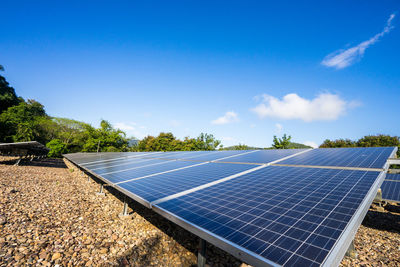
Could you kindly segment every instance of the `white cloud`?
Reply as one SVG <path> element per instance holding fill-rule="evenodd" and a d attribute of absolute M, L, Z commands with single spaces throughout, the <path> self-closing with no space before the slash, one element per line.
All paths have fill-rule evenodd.
<path fill-rule="evenodd" d="M 342 49 L 334 52 L 326 56 L 321 63 L 323 65 L 328 67 L 332 67 L 337 69 L 341 69 L 349 66 L 361 58 L 364 54 L 366 49 L 370 46 L 374 44 L 382 37 L 386 34 L 390 32 L 394 27 L 391 23 L 395 16 L 395 14 L 391 14 L 383 31 L 377 34 L 368 40 L 362 42 L 356 46 L 346 49 Z"/>
<path fill-rule="evenodd" d="M 251 109 L 255 113 L 261 118 L 269 117 L 289 120 L 290 119 L 299 119 L 308 122 L 322 120 L 335 120 L 346 112 L 347 109 L 351 107 L 350 103 L 349 103 L 342 99 L 338 95 L 327 93 L 322 93 L 313 99 L 309 100 L 301 97 L 295 93 L 291 93 L 284 96 L 281 100 L 275 97 L 264 94 L 263 97 L 263 102 Z"/>
<path fill-rule="evenodd" d="M 219 125 L 233 123 L 238 121 L 238 117 L 237 113 L 236 113 L 232 111 L 228 111 L 230 112 L 226 112 L 225 115 L 218 118 L 210 122 L 213 124 Z"/>
<path fill-rule="evenodd" d="M 283 128 L 283 126 L 281 124 L 277 123 L 275 125 L 277 133 L 280 134 L 282 132 Z"/>
<path fill-rule="evenodd" d="M 116 122 L 118 123 L 113 123 L 114 128 L 120 129 L 126 133 L 128 137 L 134 136 L 135 137 L 141 139 L 147 135 L 140 130 L 138 129 L 146 129 L 146 127 L 144 126 L 137 125 L 136 123 L 132 122 L 127 123 L 125 122 Z"/>
<path fill-rule="evenodd" d="M 312 148 L 317 148 L 318 147 L 317 143 L 316 143 L 312 141 L 304 141 L 303 144 L 309 146 L 314 147 Z"/>

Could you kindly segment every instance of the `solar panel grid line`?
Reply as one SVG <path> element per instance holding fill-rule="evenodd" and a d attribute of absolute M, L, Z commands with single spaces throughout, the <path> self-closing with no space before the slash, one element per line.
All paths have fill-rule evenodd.
<path fill-rule="evenodd" d="M 252 220 L 247 222 L 240 228 L 238 230 L 242 229 L 251 224 L 256 220 L 259 218 L 261 218 L 262 214 Z M 277 220 L 283 217 L 287 213 L 293 209 L 297 204 L 285 211 L 286 212 L 278 215 L 280 216 L 274 220 Z M 304 181 L 300 180 L 295 184 L 291 184 L 290 187 L 285 187 L 287 192 L 290 188 L 294 187 L 298 184 L 304 183 L 302 182 Z M 273 242 L 269 244 L 271 245 L 267 247 L 259 254 L 261 254 L 265 251 L 272 245 L 277 247 L 281 247 L 275 244 L 276 240 Z M 318 191 L 323 185 L 329 182 L 329 180 L 328 180 L 313 191 L 314 192 Z M 307 215 L 308 215 L 308 211 L 301 218 L 297 218 L 300 220 Z M 272 220 L 270 224 L 265 226 L 265 228 L 268 228 L 268 226 L 273 224 L 274 223 Z M 253 242 L 253 240 L 249 239 L 250 240 L 244 243 L 242 244 L 244 245 L 248 242 Z M 285 203 L 287 199 L 283 199 L 280 203 Z M 282 237 L 290 228 L 288 228 L 285 233 L 281 233 Z M 314 206 L 316 206 L 321 202 L 316 202 Z M 257 236 L 258 233 L 254 233 L 254 236 Z M 332 176 L 331 180 L 335 178 L 333 177 Z M 280 248 L 285 250 L 285 248 Z M 313 174 L 309 175 L 312 176 Z M 330 190 L 333 191 L 334 189 Z M 259 204 L 262 205 L 262 203 Z M 322 198 L 321 201 L 323 200 Z M 258 207 L 253 207 L 256 208 Z M 229 237 L 228 235 L 227 238 Z"/>
<path fill-rule="evenodd" d="M 165 160 L 162 162 L 154 163 L 146 165 L 138 166 L 136 167 L 128 168 L 116 171 L 109 172 L 105 173 L 101 173 L 101 175 L 107 175 L 117 173 L 123 172 L 140 168 L 156 165 L 164 164 L 169 163 L 177 160 Z M 150 159 L 148 160 L 152 160 L 154 159 Z M 139 178 L 134 178 L 137 179 Z M 172 169 L 171 171 L 173 171 Z"/>
<path fill-rule="evenodd" d="M 288 164 L 284 164 L 274 163 L 276 164 L 271 164 L 269 165 L 278 166 L 295 167 L 308 168 L 312 168 L 329 169 L 348 170 L 370 171 L 380 172 L 385 170 L 382 168 L 372 168 L 354 167 L 335 166 L 327 166 L 309 165 L 300 165 Z"/>
<path fill-rule="evenodd" d="M 400 202 L 400 181 L 398 180 L 389 180 L 385 179 L 382 184 L 381 186 L 382 194 L 382 199 L 386 201 Z"/>
<path fill-rule="evenodd" d="M 250 150 L 252 151 L 243 152 L 245 153 L 240 153 L 236 155 L 227 156 L 225 157 L 216 159 L 211 161 L 212 162 L 214 162 L 230 158 L 235 157 L 241 155 L 243 155 L 253 153 L 259 151 L 257 150 Z"/>
<path fill-rule="evenodd" d="M 121 161 L 132 160 L 142 159 L 139 154 L 135 154 L 130 156 L 128 155 L 126 155 L 122 157 L 114 158 L 104 158 L 100 160 L 97 160 L 93 162 L 83 163 L 80 164 L 83 166 L 89 167 L 91 168 L 95 167 L 102 166 L 105 164 L 109 164 L 118 163 Z"/>
<path fill-rule="evenodd" d="M 385 165 L 384 168 L 386 170 L 388 170 L 391 164 L 398 164 L 396 163 L 392 163 L 394 162 L 390 159 L 398 159 L 397 156 L 398 147 L 394 147 L 393 151 L 392 152 L 387 160 Z"/>
<path fill-rule="evenodd" d="M 228 240 L 221 237 L 206 229 L 194 225 L 189 221 L 176 215 L 161 207 L 153 204 L 152 208 L 155 212 L 159 214 L 178 225 L 213 244 L 218 244 L 218 247 L 226 251 L 232 255 L 245 262 L 250 262 L 254 266 L 264 266 L 266 265 L 274 267 L 279 267 L 282 266 L 257 254 L 247 249 L 243 249 L 236 244 Z"/>
<path fill-rule="evenodd" d="M 387 165 L 387 156 L 394 154 L 396 148 L 392 147 L 360 147 L 356 148 L 322 148 L 314 149 L 308 154 L 281 162 L 282 164 L 299 165 L 329 166 L 359 167 L 374 168 L 385 168 Z"/>
<path fill-rule="evenodd" d="M 365 175 L 367 173 L 364 173 L 364 174 L 360 176 L 357 183 L 353 185 L 353 187 L 347 192 L 345 196 L 342 197 L 341 201 L 340 201 L 336 204 L 335 208 L 339 206 L 340 202 L 343 201 L 343 200 L 358 183 Z M 318 226 L 321 226 L 323 223 L 333 211 L 335 209 L 332 209 L 327 216 L 326 215 L 324 220 L 320 222 Z M 288 263 L 293 256 L 293 253 L 292 255 L 290 258 L 289 257 L 285 263 Z M 301 245 L 303 245 L 310 237 L 303 241 Z M 316 227 L 312 233 L 313 235 L 318 228 L 317 228 Z M 322 203 L 320 202 L 324 199 L 322 198 L 317 204 Z M 300 245 L 297 250 L 294 253 L 294 254 L 300 249 Z M 333 191 L 335 188 L 331 190 Z M 306 214 L 303 216 L 304 217 Z"/>
<path fill-rule="evenodd" d="M 307 149 L 300 151 L 291 155 L 285 156 L 281 156 L 277 159 L 272 161 L 264 162 L 250 162 L 242 161 L 244 162 L 232 161 L 221 161 L 222 159 L 215 160 L 216 162 L 225 163 L 244 164 L 257 164 L 261 165 L 262 164 L 266 164 L 270 165 L 290 158 L 312 150 L 313 149 Z M 238 155 L 234 155 L 229 158 L 233 158 L 242 156 L 244 155 L 240 154 Z M 253 152 L 257 152 L 268 151 L 274 151 L 272 150 L 257 150 Z M 285 150 L 281 150 L 279 151 L 291 150 L 293 149 L 283 149 Z"/>
<path fill-rule="evenodd" d="M 144 155 L 143 153 L 139 152 L 132 152 L 135 153 L 141 153 L 141 154 L 134 155 L 130 156 L 126 156 L 122 157 L 109 159 L 103 160 L 99 160 L 91 162 L 83 163 L 79 164 L 82 165 L 87 165 L 98 164 L 96 163 L 101 164 L 105 162 L 120 160 L 120 159 L 133 158 L 144 157 Z M 162 152 L 150 152 L 156 154 Z"/>
<path fill-rule="evenodd" d="M 207 162 L 203 162 L 196 164 L 180 168 L 170 170 L 162 172 L 152 174 L 144 176 L 131 179 L 115 183 L 118 184 L 119 184 L 133 181 L 150 177 L 157 175 L 164 174 L 164 173 L 168 173 L 180 170 L 197 166 L 203 165 L 209 163 L 207 160 Z M 247 152 L 245 153 L 240 153 L 242 154 L 246 154 L 251 152 Z"/>
<path fill-rule="evenodd" d="M 120 186 L 140 196 L 150 202 L 171 195 L 223 178 L 253 168 L 253 166 L 249 165 L 207 163 L 207 164 L 195 167 L 190 169 L 186 169 L 175 172 L 153 176 L 149 178 L 122 184 Z"/>
<path fill-rule="evenodd" d="M 369 164 L 369 166 L 373 166 L 373 165 L 380 157 L 384 152 L 384 150 L 381 150 L 379 154 L 376 156 L 375 157 L 375 158 L 372 163 Z M 364 161 L 368 160 L 368 158 L 366 158 L 361 162 L 358 164 L 361 165 Z M 356 157 L 354 157 L 353 161 L 357 160 L 356 159 Z"/>
<path fill-rule="evenodd" d="M 273 230 L 268 230 L 271 232 L 275 233 L 279 235 L 282 233 L 276 232 Z M 310 260 L 305 257 L 301 256 L 303 255 L 297 255 L 307 260 Z M 324 236 L 325 238 L 333 240 L 331 237 L 325 236 Z M 260 216 L 256 216 L 257 218 L 255 219 L 259 219 L 263 217 Z M 291 239 L 298 241 L 302 241 L 297 239 L 295 239 L 297 238 L 293 238 Z M 230 216 L 226 216 L 229 217 L 233 220 L 236 219 Z M 263 241 L 262 240 L 256 237 L 253 238 L 255 238 L 261 241 Z M 233 229 L 231 230 L 236 230 L 228 226 L 225 227 L 227 227 Z M 210 199 L 210 204 L 212 204 L 212 200 Z M 277 216 L 282 215 L 277 213 L 276 213 Z M 335 229 L 328 226 L 326 227 L 328 228 Z M 297 227 L 293 227 L 290 229 L 297 229 L 295 228 Z M 246 221 L 242 221 L 243 223 L 247 223 Z M 322 248 L 326 251 L 328 251 L 329 250 Z M 291 217 L 294 219 L 299 219 L 297 218 Z M 277 223 L 283 225 L 285 225 L 282 223 Z M 194 206 L 197 206 L 195 205 L 197 204 L 193 203 Z M 215 220 L 211 219 L 211 221 L 215 221 L 216 222 Z M 338 223 L 341 221 L 334 220 L 337 221 Z M 280 246 L 278 245 L 274 245 L 278 247 Z M 302 230 L 298 228 L 297 228 L 299 230 Z M 271 245 L 274 243 L 270 243 Z M 228 220 L 227 225 L 229 222 Z M 315 261 L 312 262 L 316 263 Z M 223 208 L 223 206 L 220 207 Z M 241 211 L 239 210 L 238 210 L 239 212 Z M 237 230 L 237 231 L 241 231 L 239 230 Z M 303 220 L 306 221 L 308 220 Z M 280 248 L 283 249 L 285 248 Z M 209 197 L 211 198 L 213 197 Z M 200 207 L 199 205 L 198 207 Z M 310 223 L 312 223 L 311 221 Z M 303 229 L 302 231 L 304 231 Z M 311 233 L 310 231 L 309 233 Z M 244 232 L 243 234 L 245 234 Z M 323 236 L 322 234 L 321 236 Z"/>
<path fill-rule="evenodd" d="M 312 172 L 316 172 L 324 174 L 325 173 L 337 173 L 338 171 L 342 173 L 345 172 L 345 174 L 348 178 L 350 182 L 343 182 L 343 188 L 342 186 L 340 190 L 343 192 L 344 197 L 339 199 L 343 202 L 339 202 L 341 203 L 352 203 L 347 201 L 352 201 L 352 198 L 346 198 L 346 194 L 345 196 L 344 192 L 348 191 L 345 189 L 348 185 L 349 184 L 355 181 L 358 176 L 356 175 L 358 175 L 356 171 L 334 170 L 312 170 Z M 213 190 L 209 190 L 205 191 L 208 195 L 204 198 L 199 195 L 202 192 L 196 192 L 197 195 L 194 201 L 198 202 L 196 198 L 200 197 L 202 199 L 201 201 L 207 200 L 208 201 L 214 201 L 214 200 L 211 195 L 215 195 L 216 198 L 221 197 L 219 194 L 215 194 L 215 192 L 217 192 L 223 194 L 219 191 L 226 192 L 230 192 L 228 187 L 228 190 L 226 190 L 226 184 L 224 187 L 220 186 L 217 190 L 218 191 Z M 362 190 L 358 193 L 354 195 L 354 193 L 350 193 L 353 198 L 354 196 L 360 199 L 360 203 L 362 198 L 361 196 L 364 196 L 362 192 L 366 192 L 369 188 L 368 183 L 370 182 L 367 183 L 368 180 L 364 180 L 361 184 L 364 189 Z M 338 222 L 338 221 L 334 219 L 333 221 L 332 218 L 338 218 L 342 219 L 340 214 L 336 214 L 336 212 L 335 211 L 335 216 L 330 216 L 328 220 L 325 221 L 329 222 L 327 225 L 326 229 L 329 228 L 329 223 L 333 223 L 335 226 Z M 171 202 L 174 203 L 170 205 L 178 205 L 178 203 L 186 203 L 189 205 L 191 211 L 192 207 L 193 208 L 191 204 L 188 204 L 187 201 L 192 199 L 192 197 L 189 197 L 185 196 L 185 201 L 183 202 Z M 232 187 L 233 190 L 236 190 L 233 188 L 238 186 L 242 188 L 242 184 L 237 184 L 237 186 L 235 186 L 235 181 L 238 182 L 235 180 L 229 182 L 229 187 Z M 376 179 L 377 175 L 376 176 L 373 172 L 368 174 L 370 178 L 369 179 L 371 182 L 374 181 L 370 179 L 371 178 Z M 352 216 L 348 216 L 342 224 L 344 226 L 340 229 L 344 229 L 345 223 L 343 223 L 349 221 L 351 217 Z M 201 205 L 203 205 L 207 207 L 209 205 L 213 205 L 212 203 L 208 203 L 208 204 L 202 202 Z M 168 206 L 161 204 L 161 206 L 157 204 L 157 207 L 162 207 L 160 208 L 166 207 L 170 207 L 167 205 Z M 242 203 L 243 200 L 235 201 L 236 205 Z M 304 193 L 309 194 L 311 193 L 309 192 L 313 192 L 313 190 L 309 190 Z M 331 182 L 334 184 L 335 185 L 337 184 L 336 180 L 335 180 Z M 269 195 L 270 193 L 268 190 L 269 193 L 267 194 L 262 195 L 263 197 Z M 257 189 L 255 192 L 254 190 L 254 194 L 258 195 Z M 232 195 L 228 194 L 228 198 L 232 198 Z M 247 175 L 249 179 L 247 179 L 248 181 L 252 174 L 249 175 Z M 281 171 L 283 167 L 274 167 L 276 168 L 280 168 Z M 331 199 L 334 199 L 334 195 L 333 193 L 332 198 L 328 197 Z M 173 208 L 171 212 L 176 213 Z M 286 188 L 286 185 L 283 185 L 282 188 Z M 334 194 L 340 193 L 341 196 L 342 194 L 343 193 L 337 192 Z M 242 189 L 240 194 L 244 192 Z M 281 202 L 285 202 L 283 198 Z M 280 202 L 276 202 L 278 203 L 274 203 L 274 206 L 275 205 Z M 266 170 L 268 169 L 266 167 L 263 171 L 263 173 L 265 169 Z M 231 230 L 226 233 L 231 233 Z M 329 190 L 325 192 L 328 192 L 333 190 Z M 177 210 L 181 209 L 179 206 Z M 339 210 L 343 210 L 342 208 L 340 209 L 336 209 Z M 248 262 L 248 263 L 253 264 L 252 262 Z M 338 179 L 343 179 L 339 177 L 338 177 Z M 267 188 L 270 188 L 269 184 Z M 289 196 L 289 194 L 291 192 L 287 192 Z M 217 204 L 217 201 L 213 202 Z M 327 253 L 326 249 L 324 253 Z M 308 189 L 307 186 L 304 188 Z M 333 202 L 331 201 L 330 201 L 326 203 Z M 282 181 L 277 182 L 282 183 Z M 223 222 L 226 223 L 227 220 Z M 299 169 L 297 168 L 292 168 L 295 169 Z M 344 198 L 346 201 L 343 201 Z M 308 262 L 311 264 L 311 261 Z M 256 199 L 258 198 L 254 198 L 252 199 Z M 304 204 L 308 204 L 304 202 Z M 286 178 L 286 175 L 282 175 L 285 176 Z M 328 185 L 330 186 L 333 184 Z M 283 178 L 285 182 L 285 179 Z M 259 189 L 262 190 L 264 189 Z M 187 195 L 190 196 L 192 195 Z M 197 224 L 196 227 L 198 226 Z M 322 233 L 324 232 L 319 232 Z"/>
<path fill-rule="evenodd" d="M 373 201 L 379 188 L 383 182 L 385 177 L 385 172 L 381 172 L 378 176 L 361 203 L 344 230 L 333 248 L 330 252 L 326 258 L 324 262 L 324 266 L 338 266 L 343 258 L 346 252 L 354 238 L 357 232 L 359 227 L 364 219 L 367 213 L 369 208 Z"/>
<path fill-rule="evenodd" d="M 386 181 L 400 181 L 400 173 L 386 173 L 385 180 Z"/>
<path fill-rule="evenodd" d="M 371 164 L 372 165 L 378 160 L 383 153 L 385 151 L 381 151 L 379 154 Z"/>
<path fill-rule="evenodd" d="M 105 168 L 114 167 L 120 166 L 127 165 L 134 163 L 140 163 L 153 160 L 154 159 L 140 159 L 140 161 L 136 161 L 136 162 L 129 161 L 129 160 L 133 160 L 132 159 L 136 160 L 139 158 L 131 158 L 126 160 L 128 160 L 128 161 L 128 162 L 121 163 L 117 164 L 113 164 L 110 166 L 104 166 L 95 168 L 91 168 L 91 170 L 95 171 L 96 170 L 100 170 Z"/>
<path fill-rule="evenodd" d="M 199 190 L 224 182 L 254 171 L 267 167 L 268 166 L 264 164 L 264 165 L 259 166 L 239 173 L 220 179 L 206 184 L 189 189 L 169 196 L 150 202 L 150 206 L 158 204 L 181 196 L 186 195 Z M 209 163 L 212 164 L 214 163 Z"/>
<path fill-rule="evenodd" d="M 173 172 L 189 168 L 206 164 L 210 163 L 208 162 L 202 162 L 200 163 L 183 167 L 170 170 L 156 173 L 147 175 L 140 177 L 130 179 L 115 183 L 116 185 L 129 182 L 138 180 L 154 176 L 164 174 Z"/>

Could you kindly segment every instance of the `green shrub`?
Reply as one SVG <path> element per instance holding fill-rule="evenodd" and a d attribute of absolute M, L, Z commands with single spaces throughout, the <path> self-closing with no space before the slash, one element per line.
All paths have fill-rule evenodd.
<path fill-rule="evenodd" d="M 48 154 L 48 157 L 61 157 L 62 155 L 63 154 L 67 152 L 67 145 L 60 140 L 58 139 L 54 139 L 52 140 L 45 145 L 50 149 L 50 150 Z"/>

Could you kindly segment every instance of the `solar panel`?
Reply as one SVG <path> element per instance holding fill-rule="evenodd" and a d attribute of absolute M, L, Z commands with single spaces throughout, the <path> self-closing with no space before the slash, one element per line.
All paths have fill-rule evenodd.
<path fill-rule="evenodd" d="M 142 179 L 118 183 L 117 185 L 121 188 L 130 193 L 133 197 L 138 196 L 148 202 L 151 202 L 156 200 L 176 193 L 218 180 L 256 167 L 254 165 L 238 164 L 208 163 L 201 163 L 203 164 L 188 168 L 177 170 L 172 172 L 155 175 Z M 107 175 L 102 175 L 106 178 L 116 180 Z M 183 162 L 175 161 L 178 163 L 185 163 Z"/>
<path fill-rule="evenodd" d="M 89 169 L 97 174 L 115 173 L 120 172 L 126 171 L 138 168 L 139 167 L 143 167 L 161 164 L 168 163 L 172 162 L 170 161 L 162 160 L 158 159 L 146 158 L 147 159 L 139 158 L 135 158 L 135 159 L 128 161 L 114 162 L 106 164 L 87 167 L 85 168 Z"/>
<path fill-rule="evenodd" d="M 246 163 L 257 163 L 261 164 L 268 163 L 281 159 L 288 156 L 294 155 L 294 154 L 307 151 L 307 149 L 273 149 L 269 150 L 263 150 L 255 151 L 254 153 L 250 153 L 242 155 L 238 155 L 231 157 L 227 159 L 219 160 L 216 162 L 223 162 Z"/>
<path fill-rule="evenodd" d="M 359 147 L 355 148 L 327 148 L 315 149 L 282 161 L 279 164 L 298 165 L 329 166 L 352 167 L 375 168 L 383 168 L 385 165 L 387 160 L 395 151 L 395 147 Z"/>
<path fill-rule="evenodd" d="M 0 143 L 0 155 L 9 156 L 44 156 L 48 154 L 49 150 L 49 149 L 42 144 L 36 141 L 28 141 L 26 142 L 4 143 Z"/>
<path fill-rule="evenodd" d="M 385 180 L 400 181 L 400 173 L 387 173 L 385 179 Z"/>
<path fill-rule="evenodd" d="M 396 181 L 386 180 L 382 183 L 381 187 L 382 193 L 382 199 L 391 201 L 400 202 L 400 181 Z"/>
<path fill-rule="evenodd" d="M 136 156 L 144 154 L 139 152 L 135 153 L 123 152 L 107 152 L 95 153 L 91 152 L 93 153 L 78 153 L 68 154 L 64 155 L 66 158 L 76 163 L 76 164 L 85 165 L 94 164 L 105 161 L 106 160 L 117 160 L 131 156 Z"/>
<path fill-rule="evenodd" d="M 139 166 L 135 165 L 134 167 L 130 168 L 125 167 L 111 172 L 106 172 L 102 171 L 102 173 L 98 173 L 97 171 L 92 171 L 95 173 L 100 175 L 111 183 L 117 183 L 133 179 L 136 179 L 145 176 L 152 175 L 158 173 L 169 171 L 185 167 L 193 166 L 199 163 L 194 162 L 180 161 L 170 161 L 158 159 L 154 159 L 152 163 L 148 165 L 144 164 L 143 166 Z"/>
<path fill-rule="evenodd" d="M 251 264 L 277 264 L 291 266 L 317 266 L 329 262 L 340 261 L 361 221 L 374 197 L 380 181 L 379 172 L 369 171 L 269 166 L 227 181 L 152 206 L 155 210 L 183 227 Z M 342 249 L 339 243 L 348 243 Z M 339 250 L 342 255 L 337 255 Z"/>

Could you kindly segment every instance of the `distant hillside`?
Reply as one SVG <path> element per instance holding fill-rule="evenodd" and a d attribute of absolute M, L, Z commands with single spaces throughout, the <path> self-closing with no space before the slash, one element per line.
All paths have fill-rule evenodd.
<path fill-rule="evenodd" d="M 241 144 L 233 146 L 225 147 L 220 148 L 220 150 L 261 150 L 265 148 L 256 147 L 253 147 L 245 145 L 242 145 Z"/>
<path fill-rule="evenodd" d="M 311 148 L 313 147 L 309 146 L 299 143 L 291 142 L 288 148 L 291 149 L 300 149 L 307 148 Z"/>

